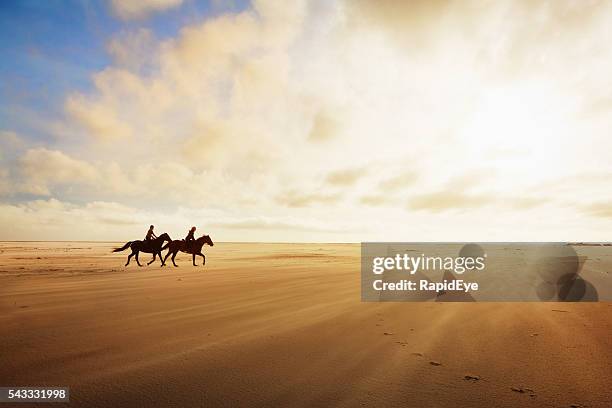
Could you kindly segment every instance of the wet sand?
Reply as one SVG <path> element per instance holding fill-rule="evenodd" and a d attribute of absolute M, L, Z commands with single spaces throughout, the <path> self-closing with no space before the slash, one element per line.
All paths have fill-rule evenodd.
<path fill-rule="evenodd" d="M 127 253 L 111 254 L 110 249 L 119 243 L 33 243 L 0 242 L 0 386 L 71 386 L 71 406 L 128 406 L 141 407 L 165 406 L 402 407 L 572 407 L 612 407 L 609 385 L 612 379 L 612 303 L 360 303 L 359 244 L 219 244 L 206 249 L 207 266 L 193 267 L 187 254 L 177 256 L 178 267 L 124 265 Z"/>

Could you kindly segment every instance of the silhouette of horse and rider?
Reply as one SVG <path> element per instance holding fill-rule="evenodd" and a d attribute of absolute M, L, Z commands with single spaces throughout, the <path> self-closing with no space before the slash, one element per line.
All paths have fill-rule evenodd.
<path fill-rule="evenodd" d="M 192 227 L 184 240 L 172 240 L 167 233 L 163 233 L 159 237 L 154 234 L 154 225 L 151 225 L 146 235 L 144 240 L 129 241 L 122 247 L 115 248 L 112 252 L 120 252 L 130 248 L 132 252 L 128 257 L 125 266 L 129 265 L 132 257 L 135 257 L 137 264 L 141 266 L 138 256 L 140 252 L 149 253 L 153 253 L 153 259 L 146 264 L 149 265 L 154 262 L 158 255 L 161 262 L 161 266 L 165 266 L 165 262 L 170 255 L 172 255 L 171 259 L 174 266 L 178 266 L 175 262 L 175 258 L 178 252 L 182 252 L 192 254 L 192 262 L 194 266 L 197 266 L 195 262 L 196 255 L 203 257 L 203 267 L 205 264 L 206 258 L 202 251 L 203 244 L 207 244 L 211 246 L 215 245 L 209 235 L 203 235 L 196 239 L 194 235 L 197 227 Z M 164 258 L 161 251 L 169 249 Z M 165 241 L 169 243 L 164 245 Z"/>

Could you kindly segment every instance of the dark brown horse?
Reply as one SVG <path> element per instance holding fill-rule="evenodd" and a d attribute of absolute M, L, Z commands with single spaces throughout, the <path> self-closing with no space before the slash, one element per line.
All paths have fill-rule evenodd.
<path fill-rule="evenodd" d="M 162 247 L 161 250 L 168 248 L 168 252 L 163 259 L 163 264 L 172 253 L 172 262 L 175 267 L 178 266 L 175 262 L 175 258 L 179 251 L 192 254 L 193 265 L 196 266 L 195 259 L 196 255 L 203 257 L 203 267 L 205 264 L 206 259 L 202 251 L 203 244 L 207 244 L 211 246 L 215 245 L 209 235 L 204 235 L 189 244 L 186 244 L 185 240 L 175 240 L 170 242 Z"/>
<path fill-rule="evenodd" d="M 158 237 L 150 241 L 143 241 L 139 240 L 127 242 L 123 247 L 115 248 L 112 252 L 121 252 L 129 247 L 132 251 L 127 260 L 126 267 L 130 262 L 132 256 L 134 256 L 139 266 L 142 266 L 139 261 L 138 256 L 139 252 L 151 253 L 155 254 L 153 258 L 147 265 L 148 265 L 155 261 L 157 255 L 164 266 L 166 261 L 163 259 L 161 254 L 162 246 L 166 241 L 173 242 L 167 233 L 163 233 Z"/>

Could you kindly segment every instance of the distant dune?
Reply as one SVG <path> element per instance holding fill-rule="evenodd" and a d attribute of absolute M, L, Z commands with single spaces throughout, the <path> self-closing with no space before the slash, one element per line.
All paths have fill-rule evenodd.
<path fill-rule="evenodd" d="M 609 407 L 612 366 L 612 303 L 360 303 L 359 244 L 218 244 L 205 250 L 208 265 L 193 267 L 187 254 L 177 256 L 178 267 L 124 267 L 126 253 L 111 254 L 112 243 L 21 243 L 0 243 L 0 386 L 71 386 L 71 407 L 167 406 L 396 407 Z"/>

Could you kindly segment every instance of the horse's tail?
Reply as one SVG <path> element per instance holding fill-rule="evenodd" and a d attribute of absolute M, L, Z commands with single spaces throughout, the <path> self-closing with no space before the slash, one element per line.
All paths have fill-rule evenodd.
<path fill-rule="evenodd" d="M 114 248 L 112 252 L 120 252 L 126 249 L 131 245 L 133 241 L 128 241 L 123 247 L 119 248 Z"/>

